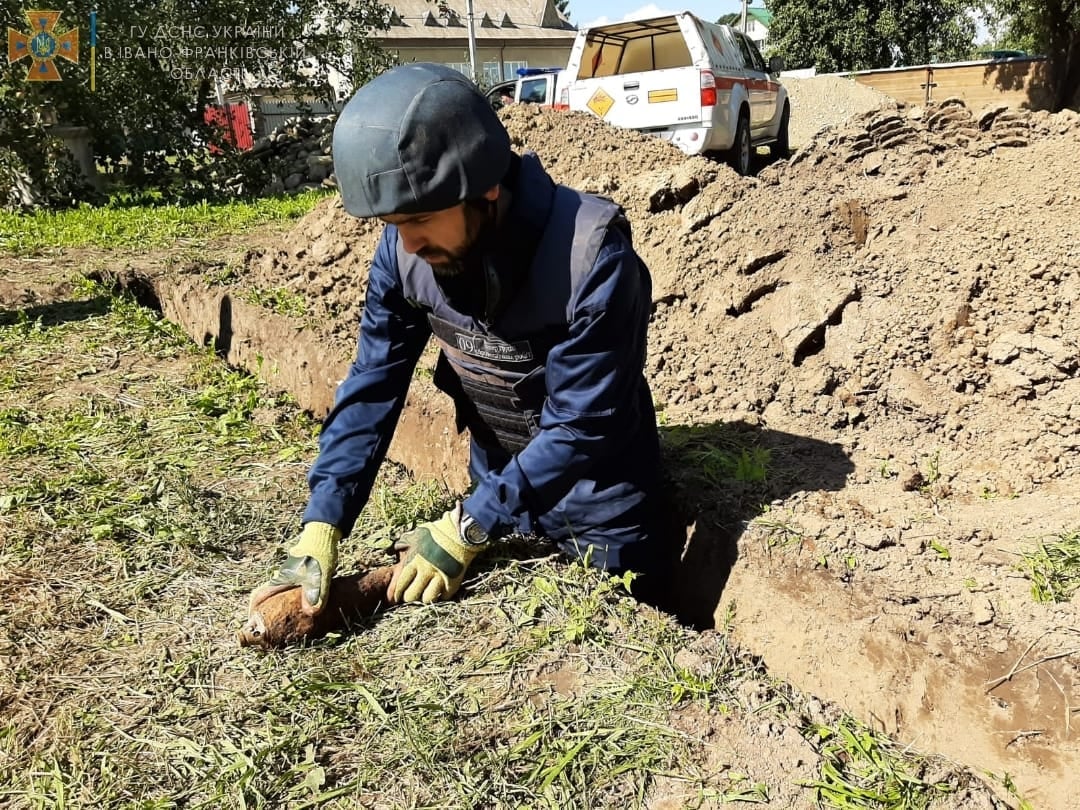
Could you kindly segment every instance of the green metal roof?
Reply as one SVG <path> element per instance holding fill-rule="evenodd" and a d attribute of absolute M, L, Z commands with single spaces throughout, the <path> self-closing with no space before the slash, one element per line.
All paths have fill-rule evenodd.
<path fill-rule="evenodd" d="M 767 8 L 761 7 L 748 7 L 747 11 L 748 17 L 756 20 L 767 28 L 771 26 L 773 15 Z M 717 19 L 717 23 L 738 26 L 741 19 L 741 12 L 726 14 Z"/>
<path fill-rule="evenodd" d="M 749 17 L 752 17 L 766 27 L 770 27 L 774 16 L 767 8 L 759 7 L 748 7 L 747 12 Z"/>

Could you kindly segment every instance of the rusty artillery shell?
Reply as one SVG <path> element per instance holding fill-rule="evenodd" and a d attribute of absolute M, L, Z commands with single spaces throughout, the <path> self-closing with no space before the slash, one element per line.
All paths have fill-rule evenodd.
<path fill-rule="evenodd" d="M 362 573 L 334 578 L 326 608 L 316 616 L 306 615 L 301 608 L 300 589 L 296 588 L 276 594 L 263 601 L 251 612 L 243 628 L 237 635 L 241 647 L 254 646 L 266 649 L 281 647 L 323 637 L 329 633 L 347 629 L 351 622 L 374 615 L 388 607 L 386 592 L 394 572 L 394 566 L 384 566 Z"/>

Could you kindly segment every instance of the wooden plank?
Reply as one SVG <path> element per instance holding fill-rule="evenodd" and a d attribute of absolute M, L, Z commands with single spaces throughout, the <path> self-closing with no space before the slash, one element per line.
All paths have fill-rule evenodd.
<path fill-rule="evenodd" d="M 927 72 L 924 67 L 885 72 L 865 73 L 854 73 L 855 80 L 859 83 L 873 88 L 899 101 L 911 104 L 925 104 L 925 89 L 922 85 L 926 82 Z"/>
<path fill-rule="evenodd" d="M 851 74 L 858 83 L 871 87 L 901 102 L 920 105 L 953 97 L 962 99 L 970 109 L 977 110 L 992 104 L 1006 104 L 1010 106 L 1034 109 L 1047 109 L 1050 103 L 1047 82 L 1045 61 L 1023 60 L 1011 60 L 1003 62 L 985 62 L 970 64 L 942 66 L 932 66 L 932 85 L 927 93 L 928 70 L 926 66 L 896 70 L 861 72 Z"/>
<path fill-rule="evenodd" d="M 1008 62 L 934 69 L 934 80 L 936 87 L 932 88 L 932 99 L 939 101 L 951 97 L 960 97 L 970 109 L 977 110 L 992 104 L 1006 104 L 1010 106 L 1037 109 L 1046 107 L 1044 62 L 1015 63 Z"/>

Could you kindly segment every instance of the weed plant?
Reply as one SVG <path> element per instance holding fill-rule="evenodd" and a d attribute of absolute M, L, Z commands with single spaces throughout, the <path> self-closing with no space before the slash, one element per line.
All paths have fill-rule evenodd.
<path fill-rule="evenodd" d="M 1040 542 L 1036 550 L 1022 555 L 1020 568 L 1031 581 L 1031 593 L 1036 602 L 1068 602 L 1080 588 L 1080 530 L 1064 533 L 1053 540 L 1046 542 Z"/>

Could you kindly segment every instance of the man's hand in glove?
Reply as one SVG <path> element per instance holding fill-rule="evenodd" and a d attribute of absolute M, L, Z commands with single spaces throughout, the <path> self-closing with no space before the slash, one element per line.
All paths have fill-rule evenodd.
<path fill-rule="evenodd" d="M 252 593 L 249 604 L 249 611 L 274 594 L 297 587 L 301 588 L 301 605 L 304 612 L 310 615 L 318 614 L 325 608 L 329 595 L 330 583 L 336 569 L 338 558 L 338 542 L 342 536 L 341 531 L 327 523 L 312 522 L 305 524 L 296 542 L 288 551 L 288 557 L 270 581 Z"/>
<path fill-rule="evenodd" d="M 487 543 L 471 544 L 464 542 L 461 536 L 461 507 L 459 503 L 455 508 L 433 522 L 420 524 L 416 529 L 403 535 L 395 547 L 409 549 L 401 565 L 396 571 L 388 589 L 387 598 L 394 603 L 421 601 L 426 604 L 449 599 L 458 591 L 470 563 L 485 547 Z"/>

